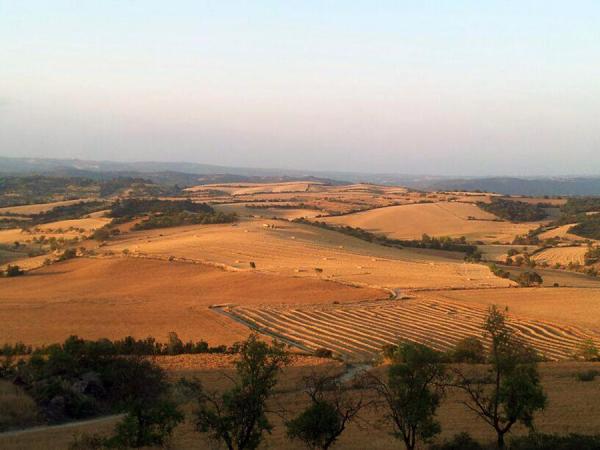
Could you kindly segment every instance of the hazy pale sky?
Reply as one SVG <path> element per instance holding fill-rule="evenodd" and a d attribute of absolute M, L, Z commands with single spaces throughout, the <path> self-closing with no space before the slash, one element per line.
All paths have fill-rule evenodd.
<path fill-rule="evenodd" d="M 464 175 L 600 174 L 600 1 L 508 1 L 351 1 L 246 1 L 54 0 L 50 1 L 0 0 L 0 155 L 119 160 L 187 161 L 242 166 Z"/>

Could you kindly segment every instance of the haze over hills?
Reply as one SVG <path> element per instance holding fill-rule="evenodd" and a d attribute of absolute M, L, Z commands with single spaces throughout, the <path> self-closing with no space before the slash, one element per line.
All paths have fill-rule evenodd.
<path fill-rule="evenodd" d="M 231 182 L 256 182 L 306 180 L 320 181 L 332 184 L 364 182 L 386 185 L 401 185 L 415 189 L 430 191 L 441 190 L 480 191 L 495 192 L 508 195 L 600 195 L 600 176 L 528 177 L 513 177 L 509 176 L 489 177 L 472 176 L 460 178 L 439 175 L 347 172 L 326 170 L 304 170 L 223 166 L 190 162 L 168 162 L 146 161 L 126 162 L 71 159 L 19 158 L 0 157 L 0 174 L 37 174 L 84 177 L 96 179 L 109 178 L 117 176 L 143 176 L 155 182 L 185 186 L 200 184 Z"/>

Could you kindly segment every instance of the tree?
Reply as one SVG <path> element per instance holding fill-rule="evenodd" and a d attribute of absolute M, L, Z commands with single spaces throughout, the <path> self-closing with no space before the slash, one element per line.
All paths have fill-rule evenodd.
<path fill-rule="evenodd" d="M 259 341 L 257 335 L 251 335 L 248 339 L 238 345 L 240 358 L 236 363 L 236 377 L 233 388 L 220 395 L 212 394 L 205 391 L 199 383 L 195 384 L 195 389 L 199 404 L 199 408 L 196 414 L 196 427 L 200 432 L 209 433 L 210 437 L 225 444 L 228 450 L 256 449 L 262 440 L 263 431 L 271 432 L 272 427 L 266 416 L 266 401 L 270 397 L 277 382 L 277 377 L 280 371 L 289 361 L 289 357 L 282 344 L 276 342 L 271 345 Z"/>
<path fill-rule="evenodd" d="M 543 281 L 542 277 L 536 272 L 530 271 L 525 271 L 518 276 L 517 281 L 521 286 L 525 287 L 529 287 L 535 285 L 542 285 Z"/>
<path fill-rule="evenodd" d="M 445 368 L 442 362 L 442 355 L 426 346 L 414 343 L 401 343 L 393 354 L 393 362 L 388 371 L 388 378 L 386 382 L 370 374 L 371 385 L 383 400 L 383 403 L 387 410 L 387 417 L 394 428 L 394 436 L 402 439 L 408 450 L 413 450 L 419 440 L 427 442 L 441 431 L 440 426 L 435 419 L 435 414 L 444 393 Z"/>
<path fill-rule="evenodd" d="M 334 444 L 345 429 L 347 424 L 355 419 L 365 404 L 361 396 L 351 391 L 341 383 L 338 376 L 333 376 L 312 374 L 304 379 L 307 394 L 310 398 L 310 405 L 296 417 L 286 423 L 288 437 L 303 442 L 309 449 L 328 449 Z"/>
<path fill-rule="evenodd" d="M 515 423 L 519 422 L 531 429 L 533 428 L 533 419 L 535 412 L 544 408 L 546 404 L 546 397 L 541 386 L 537 366 L 537 356 L 532 349 L 517 339 L 513 332 L 506 324 L 506 316 L 495 306 L 491 306 L 484 324 L 484 335 L 491 340 L 488 358 L 489 367 L 483 376 L 476 374 L 472 376 L 466 374 L 465 369 L 455 368 L 456 381 L 455 385 L 466 393 L 467 399 L 463 404 L 497 432 L 497 448 L 504 448 L 505 444 L 504 437 Z"/>

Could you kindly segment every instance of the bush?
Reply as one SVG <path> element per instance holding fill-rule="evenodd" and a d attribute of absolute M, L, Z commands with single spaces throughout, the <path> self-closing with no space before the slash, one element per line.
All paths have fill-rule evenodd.
<path fill-rule="evenodd" d="M 468 433 L 463 432 L 456 435 L 451 439 L 447 440 L 440 444 L 435 444 L 429 447 L 430 450 L 484 450 L 485 448 L 471 437 Z"/>
<path fill-rule="evenodd" d="M 592 369 L 589 370 L 576 373 L 576 376 L 579 381 L 586 382 L 593 381 L 600 373 L 599 371 Z"/>
<path fill-rule="evenodd" d="M 332 350 L 325 348 L 319 348 L 315 350 L 314 355 L 318 357 L 325 358 L 331 358 L 333 357 L 333 353 Z"/>
<path fill-rule="evenodd" d="M 600 449 L 600 435 L 587 436 L 585 435 L 571 434 L 563 436 L 533 433 L 532 434 L 512 439 L 510 447 L 511 450 L 596 450 Z"/>
<path fill-rule="evenodd" d="M 25 272 L 23 270 L 22 271 L 18 265 L 8 265 L 4 275 L 7 277 L 12 277 L 24 275 Z"/>
<path fill-rule="evenodd" d="M 536 272 L 531 271 L 527 271 L 522 273 L 518 276 L 516 281 L 518 282 L 520 286 L 525 287 L 529 287 L 535 285 L 541 285 L 543 282 L 543 278 Z"/>

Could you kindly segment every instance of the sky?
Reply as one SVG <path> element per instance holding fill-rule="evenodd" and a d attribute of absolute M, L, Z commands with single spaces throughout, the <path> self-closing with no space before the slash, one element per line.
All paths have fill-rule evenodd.
<path fill-rule="evenodd" d="M 448 175 L 533 175 L 600 174 L 600 1 L 507 0 L 369 1 L 342 0 L 216 1 L 90 0 L 54 1 L 0 0 L 0 155 L 128 161 L 185 161 L 233 166 Z"/>

